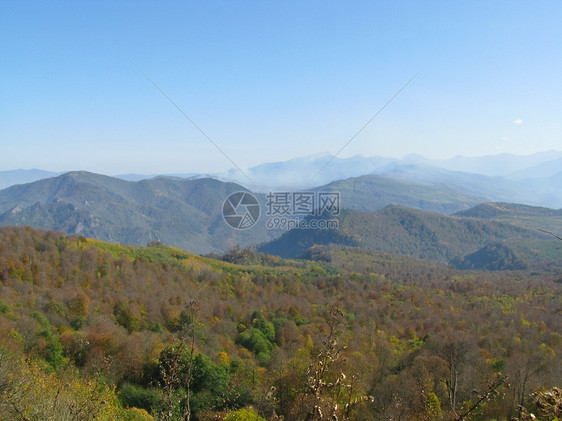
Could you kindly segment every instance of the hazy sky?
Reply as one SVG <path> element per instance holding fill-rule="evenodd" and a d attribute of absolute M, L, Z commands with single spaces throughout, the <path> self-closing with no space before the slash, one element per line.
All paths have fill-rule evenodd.
<path fill-rule="evenodd" d="M 414 74 L 420 73 L 340 155 L 395 156 L 417 153 L 433 158 L 482 155 L 506 152 L 524 154 L 562 147 L 562 1 L 523 1 L 247 1 L 225 2 L 209 1 L 42 1 L 3 0 L 0 4 L 0 169 L 35 168 L 58 170 L 82 169 L 109 174 L 223 171 L 234 166 L 154 87 L 147 75 L 240 167 L 324 152 L 336 153 Z"/>

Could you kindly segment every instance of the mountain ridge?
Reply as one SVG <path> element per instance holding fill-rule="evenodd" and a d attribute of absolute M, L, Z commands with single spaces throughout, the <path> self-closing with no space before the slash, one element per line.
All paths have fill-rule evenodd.
<path fill-rule="evenodd" d="M 438 262 L 448 263 L 461 267 L 475 269 L 518 269 L 544 265 L 560 267 L 562 254 L 562 242 L 552 239 L 549 235 L 534 228 L 522 226 L 506 220 L 497 220 L 455 215 L 447 215 L 397 206 L 389 206 L 375 212 L 364 212 L 352 210 L 346 210 L 334 217 L 339 223 L 338 229 L 318 232 L 294 229 L 285 233 L 278 238 L 259 246 L 258 251 L 286 258 L 302 257 L 312 246 L 333 244 L 344 246 L 352 246 L 385 253 L 405 255 Z M 511 257 L 511 261 L 500 262 L 496 261 L 483 261 L 487 249 Z M 562 225 L 562 217 L 557 212 L 554 217 L 558 225 Z M 493 244 L 500 244 L 502 247 L 491 248 Z"/>
<path fill-rule="evenodd" d="M 225 183 L 212 179 L 171 179 L 161 178 L 131 182 L 88 172 L 71 172 L 57 177 L 23 185 L 13 186 L 0 192 L 0 225 L 30 225 L 38 228 L 60 230 L 69 233 L 78 233 L 102 240 L 132 244 L 143 245 L 150 241 L 161 241 L 184 249 L 202 253 L 222 251 L 237 244 L 245 245 L 274 236 L 274 232 L 261 225 L 252 231 L 234 231 L 222 221 L 221 204 L 230 193 L 247 190 L 233 183 Z"/>
<path fill-rule="evenodd" d="M 236 231 L 227 226 L 222 217 L 222 204 L 229 194 L 238 191 L 249 191 L 243 186 L 210 178 L 196 178 L 158 177 L 137 181 L 129 181 L 85 171 L 74 171 L 57 176 L 21 185 L 16 185 L 0 191 L 0 225 L 29 225 L 44 229 L 61 230 L 67 233 L 77 233 L 99 239 L 141 245 L 156 240 L 198 253 L 223 252 L 229 247 L 263 242 L 279 235 L 278 231 L 267 229 L 264 218 L 249 230 Z M 480 202 L 480 198 L 459 195 L 455 198 L 453 192 L 372 175 L 354 179 L 350 179 L 320 187 L 316 191 L 341 191 L 344 205 L 352 207 L 354 203 L 364 210 L 374 210 L 392 203 L 442 211 L 451 213 Z M 266 196 L 255 192 L 264 213 L 266 208 Z"/>
<path fill-rule="evenodd" d="M 199 174 L 191 172 L 181 173 L 143 175 L 131 173 L 113 176 L 128 181 L 138 181 L 163 176 L 186 178 L 214 178 L 227 182 L 234 182 L 253 191 L 264 192 L 274 189 L 309 189 L 328 184 L 334 181 L 371 174 L 382 175 L 392 178 L 420 182 L 435 186 L 445 186 L 467 194 L 482 196 L 492 201 L 505 201 L 552 207 L 562 207 L 562 200 L 558 187 L 562 178 L 562 152 L 551 150 L 527 155 L 501 154 L 472 157 L 459 156 L 447 159 L 431 159 L 418 155 L 407 155 L 402 158 L 375 156 L 367 157 L 360 155 L 342 158 L 326 153 L 294 158 L 285 161 L 267 162 L 245 169 L 243 174 L 239 169 L 232 169 L 221 173 Z M 0 171 L 0 188 L 32 181 L 61 173 L 44 172 L 40 175 L 41 170 L 16 170 L 12 171 Z M 24 178 L 17 180 L 16 173 L 24 174 L 27 171 L 36 171 L 35 179 Z"/>
<path fill-rule="evenodd" d="M 222 204 L 231 193 L 248 190 L 242 186 L 210 178 L 159 177 L 137 181 L 129 181 L 84 171 L 74 171 L 59 176 L 9 188 L 0 191 L 0 225 L 24 225 L 82 235 L 107 241 L 138 245 L 159 241 L 198 254 L 226 252 L 230 247 L 272 243 L 284 232 L 267 228 L 268 217 L 264 214 L 250 230 L 236 230 L 227 225 L 222 216 Z M 437 187 L 373 174 L 336 181 L 314 189 L 315 193 L 336 192 L 340 195 L 341 223 L 339 232 L 320 230 L 309 238 L 299 234 L 293 240 L 299 255 L 316 243 L 334 243 L 420 257 L 445 262 L 457 261 L 492 242 L 510 241 L 506 234 L 528 240 L 544 239 L 549 236 L 539 230 L 562 232 L 561 211 L 498 203 L 492 206 L 513 209 L 511 213 L 491 213 L 488 198 L 466 195 L 446 186 Z M 255 193 L 263 215 L 267 209 L 267 195 Z M 382 250 L 377 242 L 387 245 Z"/>

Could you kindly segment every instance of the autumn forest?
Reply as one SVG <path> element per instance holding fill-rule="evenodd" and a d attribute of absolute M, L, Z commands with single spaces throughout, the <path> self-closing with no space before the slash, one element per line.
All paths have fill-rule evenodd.
<path fill-rule="evenodd" d="M 285 260 L 239 247 L 222 256 L 201 257 L 159 244 L 142 247 L 122 246 L 55 232 L 3 226 L 0 230 L 0 416 L 2 420 L 70 419 L 179 420 L 321 420 L 477 420 L 541 419 L 553 419 L 559 412 L 562 341 L 561 272 L 519 271 L 482 272 L 454 270 L 445 265 L 351 248 L 329 246 L 315 247 L 307 260 Z"/>

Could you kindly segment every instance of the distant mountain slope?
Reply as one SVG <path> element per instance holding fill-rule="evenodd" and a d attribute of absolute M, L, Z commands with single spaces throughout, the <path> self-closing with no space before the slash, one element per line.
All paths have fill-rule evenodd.
<path fill-rule="evenodd" d="M 401 159 L 392 158 L 355 156 L 347 158 L 336 158 L 327 154 L 297 158 L 288 161 L 268 163 L 248 169 L 247 173 L 253 181 L 249 184 L 247 177 L 237 169 L 217 176 L 224 180 L 232 180 L 252 190 L 263 191 L 270 189 L 309 189 L 313 186 L 365 175 L 375 175 L 389 179 L 411 182 L 446 192 L 455 191 L 454 195 L 474 196 L 490 200 L 523 203 L 537 206 L 562 207 L 562 196 L 560 192 L 560 164 L 562 157 L 562 152 L 549 151 L 526 156 L 507 154 L 491 155 L 479 157 L 458 157 L 446 160 L 432 160 L 416 155 L 409 155 Z M 396 201 L 391 203 L 401 204 L 409 206 L 413 204 Z M 413 205 L 426 210 L 430 208 Z"/>
<path fill-rule="evenodd" d="M 0 225 L 24 225 L 79 234 L 102 240 L 140 245 L 156 240 L 197 253 L 222 252 L 236 245 L 246 245 L 265 242 L 277 237 L 281 233 L 266 228 L 266 218 L 262 217 L 258 224 L 248 230 L 237 231 L 226 225 L 222 217 L 222 204 L 229 194 L 245 189 L 235 183 L 226 183 L 212 178 L 198 178 L 158 177 L 134 182 L 87 172 L 73 172 L 23 185 L 17 185 L 0 191 Z M 341 206 L 363 210 L 375 210 L 391 204 L 397 204 L 429 210 L 449 213 L 465 209 L 485 199 L 459 194 L 449 189 L 442 189 L 372 175 L 331 183 L 315 190 L 319 192 L 341 192 Z M 257 194 L 262 206 L 262 214 L 266 211 L 266 196 Z"/>
<path fill-rule="evenodd" d="M 140 245 L 153 241 L 159 241 L 196 253 L 223 252 L 236 245 L 264 244 L 261 249 L 266 252 L 289 257 L 299 256 L 314 244 L 337 244 L 362 247 L 389 253 L 403 254 L 443 262 L 462 262 L 465 256 L 495 242 L 505 243 L 527 265 L 538 260 L 542 252 L 524 255 L 525 247 L 519 247 L 519 241 L 555 240 L 552 236 L 542 233 L 538 229 L 562 233 L 561 211 L 498 203 L 466 208 L 480 202 L 481 198 L 461 194 L 451 189 L 434 187 L 372 175 L 334 182 L 315 190 L 341 193 L 341 208 L 355 208 L 343 211 L 338 217 L 340 226 L 339 230 L 291 231 L 274 241 L 282 232 L 266 228 L 267 217 L 263 216 L 255 226 L 246 230 L 234 230 L 223 221 L 222 212 L 223 201 L 233 192 L 244 190 L 241 186 L 208 178 L 192 179 L 161 177 L 133 182 L 86 172 L 72 172 L 60 176 L 0 190 L 0 225 L 23 225 L 78 234 L 106 241 Z M 266 196 L 257 194 L 263 214 L 266 209 Z M 557 248 L 549 250 L 549 259 L 556 258 Z M 421 210 L 429 210 L 444 213 L 461 212 L 451 216 Z M 375 213 L 364 212 L 378 209 Z"/>
<path fill-rule="evenodd" d="M 294 229 L 274 240 L 259 247 L 259 251 L 284 257 L 301 257 L 311 246 L 330 244 L 354 246 L 387 253 L 407 255 L 429 260 L 461 264 L 465 256 L 478 251 L 492 243 L 505 243 L 506 247 L 518 247 L 517 256 L 522 255 L 521 259 L 506 260 L 502 269 L 519 269 L 523 264 L 527 267 L 552 261 L 562 263 L 562 242 L 556 242 L 544 233 L 505 222 L 457 216 L 449 216 L 396 206 L 390 206 L 376 212 L 369 213 L 350 210 L 345 210 L 337 218 L 340 228 L 321 232 Z M 548 249 L 543 260 L 538 259 L 542 247 Z M 470 268 L 479 268 L 478 264 L 473 262 Z M 526 253 L 526 249 L 534 249 L 533 253 Z"/>
<path fill-rule="evenodd" d="M 455 213 L 458 216 L 470 217 L 507 222 L 515 225 L 536 230 L 546 230 L 562 237 L 562 209 L 555 210 L 550 208 L 538 207 L 509 203 L 499 203 L 482 203 L 468 210 Z"/>
<path fill-rule="evenodd" d="M 524 175 L 527 169 L 534 171 L 537 165 L 562 158 L 562 152 L 558 151 L 551 150 L 528 155 L 519 155 L 507 153 L 474 157 L 467 157 L 459 156 L 443 160 L 437 160 L 429 161 L 434 165 L 446 169 L 454 171 L 461 171 L 491 176 L 506 176 L 516 172 L 523 178 L 529 178 L 528 175 Z"/>
<path fill-rule="evenodd" d="M 145 174 L 130 173 L 126 174 L 119 174 L 114 177 L 127 181 L 139 181 L 147 179 L 151 179 L 159 177 L 168 177 L 173 178 L 171 177 L 182 178 L 205 178 L 200 176 L 202 175 L 196 173 L 174 174 Z"/>
<path fill-rule="evenodd" d="M 335 180 L 340 180 L 384 171 L 387 166 L 399 161 L 397 158 L 355 156 L 347 158 L 339 158 L 327 153 L 296 158 L 285 161 L 265 163 L 248 169 L 246 173 L 257 186 L 247 186 L 262 191 L 266 189 L 309 189 L 316 186 L 329 183 Z M 230 170 L 227 174 L 218 175 L 228 179 L 235 180 L 241 184 L 248 185 L 247 176 L 238 170 Z"/>
<path fill-rule="evenodd" d="M 449 214 L 471 207 L 486 200 L 483 196 L 464 194 L 447 187 L 430 186 L 410 181 L 399 180 L 377 175 L 368 175 L 334 182 L 327 185 L 313 189 L 320 192 L 340 192 L 341 207 L 349 209 L 364 211 L 374 211 L 390 205 L 397 205 L 424 210 Z"/>
<path fill-rule="evenodd" d="M 528 268 L 541 269 L 557 268 L 559 271 L 562 266 L 562 242 L 550 239 L 543 239 L 539 240 L 526 240 L 495 242 L 489 243 L 480 249 L 461 258 L 453 261 L 454 266 L 460 269 L 508 270 L 530 269 Z"/>
<path fill-rule="evenodd" d="M 31 169 L 27 170 L 21 169 L 16 170 L 0 171 L 0 189 L 3 189 L 13 185 L 29 183 L 35 181 L 42 179 L 56 176 L 60 174 L 56 172 L 46 171 L 38 169 Z"/>
<path fill-rule="evenodd" d="M 495 202 L 488 202 L 479 204 L 470 209 L 463 211 L 459 211 L 454 215 L 461 216 L 474 217 L 488 219 L 507 219 L 515 221 L 524 217 L 562 217 L 562 209 L 555 209 L 511 203 Z"/>
<path fill-rule="evenodd" d="M 335 157 L 328 153 L 300 157 L 279 162 L 269 162 L 241 171 L 237 169 L 207 175 L 188 173 L 167 174 L 166 177 L 192 178 L 213 178 L 226 182 L 234 182 L 250 190 L 265 193 L 274 190 L 309 190 L 320 185 L 327 185 L 337 180 L 372 175 L 419 184 L 459 196 L 475 197 L 489 201 L 513 202 L 557 208 L 562 207 L 562 195 L 560 189 L 562 182 L 562 151 L 547 151 L 526 156 L 509 154 L 490 155 L 477 157 L 459 157 L 443 160 L 431 160 L 418 155 L 408 155 L 401 159 L 377 156 L 365 157 L 359 155 L 345 158 Z M 0 188 L 50 177 L 56 174 L 37 170 L 0 171 Z M 155 178 L 159 175 L 124 174 L 115 177 L 129 182 Z M 396 200 L 384 204 L 399 204 L 437 211 L 452 212 L 456 210 L 433 208 Z M 377 205 L 362 210 L 373 210 L 382 207 Z"/>
<path fill-rule="evenodd" d="M 0 225 L 29 225 L 39 228 L 61 230 L 67 233 L 75 233 L 107 241 L 144 245 L 149 241 L 159 241 L 197 253 L 223 251 L 238 244 L 245 245 L 274 238 L 276 232 L 266 229 L 264 224 L 256 224 L 252 229 L 237 231 L 226 225 L 222 218 L 222 204 L 229 194 L 245 189 L 233 183 L 225 183 L 212 179 L 199 179 L 193 180 L 164 177 L 136 182 L 129 182 L 115 178 L 84 172 L 74 172 L 24 185 L 13 186 L 0 192 Z"/>
<path fill-rule="evenodd" d="M 418 164 L 396 164 L 389 168 L 382 175 L 386 177 L 415 182 L 421 184 L 444 189 L 450 189 L 466 195 L 475 195 L 488 198 L 488 200 L 518 203 L 524 203 L 528 205 L 554 207 L 552 208 L 562 207 L 562 194 L 560 194 L 560 184 L 561 178 L 556 174 L 546 178 L 534 178 L 514 180 L 506 177 L 492 176 L 451 170 Z"/>
<path fill-rule="evenodd" d="M 561 171 L 562 167 L 562 157 L 558 156 L 560 157 L 543 162 L 541 162 L 533 166 L 516 171 L 507 175 L 507 178 L 516 180 L 520 179 L 539 178 L 545 178 L 550 177 Z"/>

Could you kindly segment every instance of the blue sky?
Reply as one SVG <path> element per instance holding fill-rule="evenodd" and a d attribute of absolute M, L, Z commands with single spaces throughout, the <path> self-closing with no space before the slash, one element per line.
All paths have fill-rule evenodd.
<path fill-rule="evenodd" d="M 225 171 L 233 166 L 144 76 L 151 78 L 241 168 L 315 153 L 336 152 L 415 74 L 420 73 L 388 107 L 340 154 L 341 158 L 358 154 L 400 157 L 414 152 L 432 158 L 509 153 L 526 154 L 562 147 L 562 1 L 365 1 L 345 2 L 295 1 L 182 2 L 138 1 L 27 1 L 3 0 L 0 9 L 0 169 L 37 168 L 57 171 L 79 169 L 109 174 Z"/>

